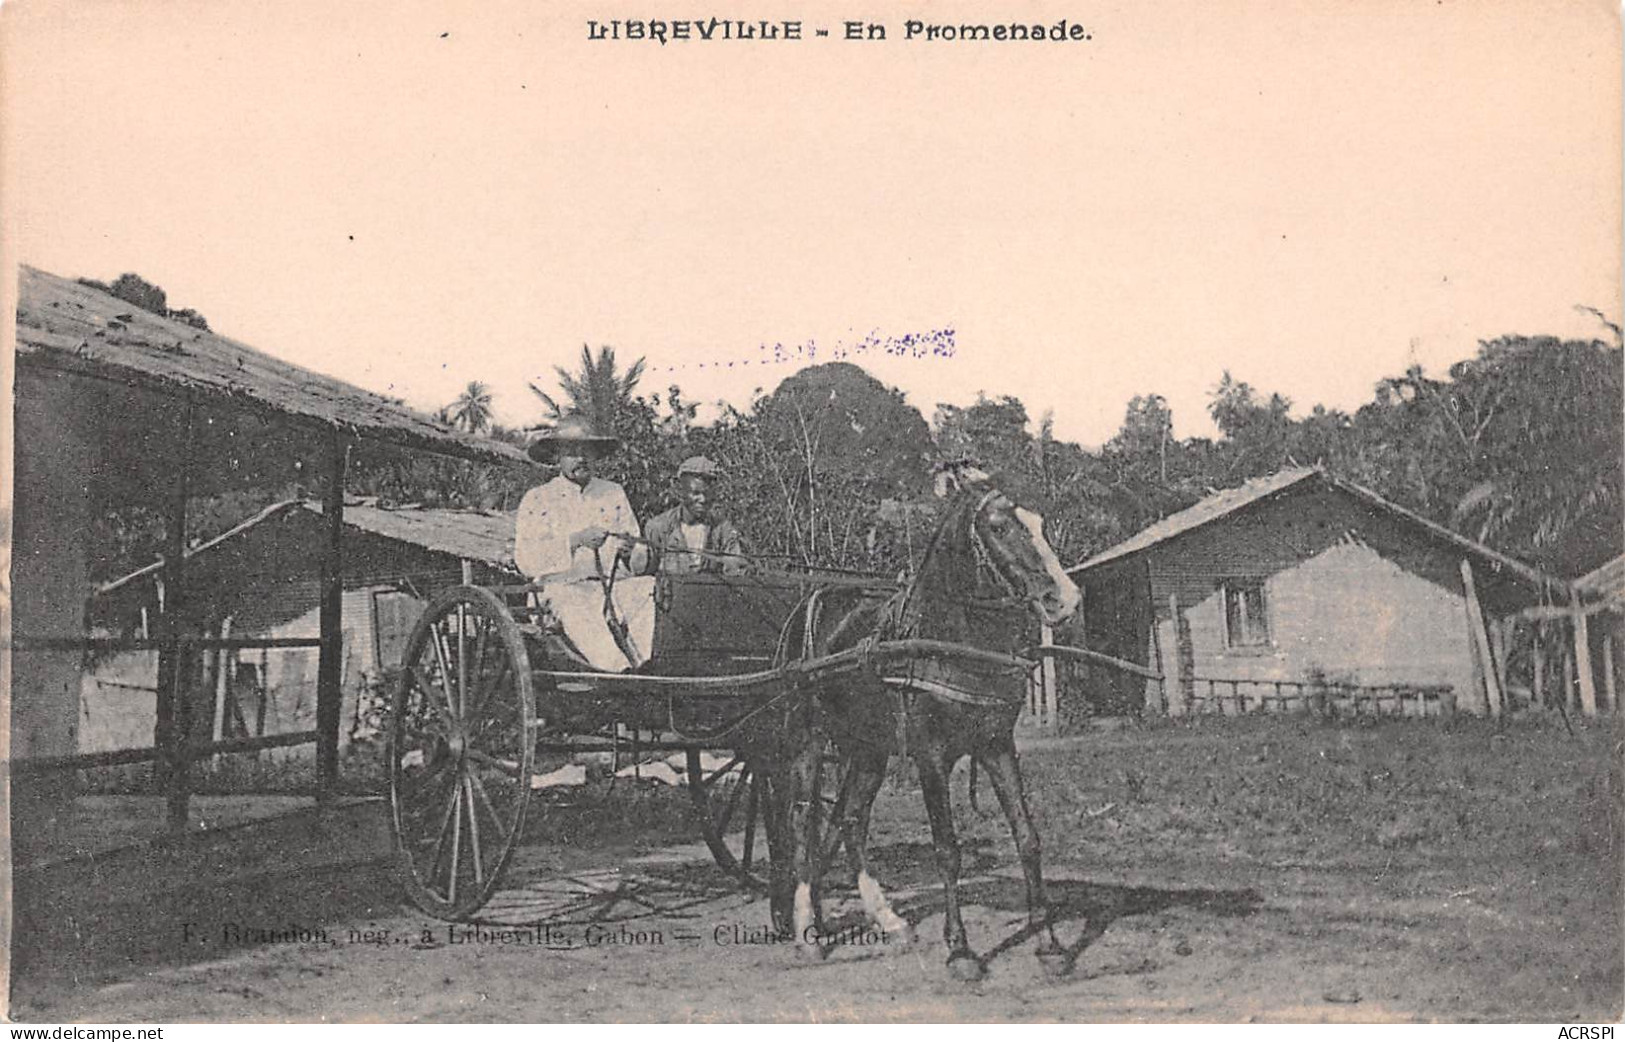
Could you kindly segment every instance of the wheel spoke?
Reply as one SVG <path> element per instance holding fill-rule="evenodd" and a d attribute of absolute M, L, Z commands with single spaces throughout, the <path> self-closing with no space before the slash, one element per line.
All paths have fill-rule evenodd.
<path fill-rule="evenodd" d="M 748 872 L 752 865 L 755 834 L 759 806 L 758 795 L 759 778 L 752 778 L 748 798 L 747 797 L 745 828 L 743 843 L 743 855 L 741 863 L 743 869 Z"/>
<path fill-rule="evenodd" d="M 452 714 L 449 704 L 449 694 L 445 691 L 444 685 L 434 685 L 420 663 L 413 663 L 411 669 L 413 677 L 417 684 L 423 691 L 427 702 L 436 706 L 443 723 L 449 728 L 453 721 Z M 437 686 L 441 687 L 441 693 L 446 696 L 448 700 L 443 706 L 434 696 L 434 688 Z"/>
<path fill-rule="evenodd" d="M 474 710 L 468 717 L 467 725 L 471 737 L 477 737 L 482 734 L 490 721 L 485 718 L 485 706 L 491 692 L 495 691 L 503 680 L 507 678 L 511 670 L 511 664 L 507 657 L 503 656 L 500 661 L 499 670 L 492 683 L 484 688 Z"/>
<path fill-rule="evenodd" d="M 473 661 L 473 677 L 475 688 L 473 693 L 472 706 L 468 716 L 468 722 L 472 725 L 483 708 L 486 693 L 489 689 L 483 684 L 484 672 L 484 664 L 487 647 L 487 641 L 494 621 L 477 618 L 475 623 L 478 634 Z"/>
<path fill-rule="evenodd" d="M 486 791 L 484 786 L 478 775 L 471 772 L 466 776 L 472 791 L 497 827 L 502 841 L 505 845 L 508 837 L 509 831 Z"/>
<path fill-rule="evenodd" d="M 459 604 L 457 611 L 457 665 L 459 708 L 459 715 L 466 717 L 468 701 L 467 638 L 467 606 Z"/>
<path fill-rule="evenodd" d="M 440 625 L 441 620 L 434 620 L 430 625 L 430 636 L 444 682 L 442 686 L 454 720 L 460 716 L 460 698 L 454 697 L 450 687 L 451 681 L 451 671 L 449 663 L 449 652 Z"/>
<path fill-rule="evenodd" d="M 448 902 L 455 905 L 457 897 L 458 871 L 461 852 L 462 818 L 462 789 L 460 784 L 454 787 L 453 798 L 452 850 L 447 895 Z"/>
<path fill-rule="evenodd" d="M 469 819 L 469 837 L 474 875 L 474 883 L 477 888 L 483 888 L 484 878 L 482 854 L 474 795 L 469 775 L 464 774 L 461 780 L 462 793 L 465 798 Z"/>
<path fill-rule="evenodd" d="M 496 757 L 477 749 L 469 748 L 466 752 L 467 757 L 476 762 L 499 770 L 511 777 L 518 778 L 522 768 L 522 763 L 507 760 Z"/>
<path fill-rule="evenodd" d="M 455 785 L 443 813 L 428 868 L 429 881 L 432 885 L 439 872 L 446 835 L 459 804 L 459 793 Z"/>

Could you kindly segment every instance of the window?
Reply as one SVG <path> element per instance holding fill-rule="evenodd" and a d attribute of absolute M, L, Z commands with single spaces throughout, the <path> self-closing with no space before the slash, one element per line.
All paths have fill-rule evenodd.
<path fill-rule="evenodd" d="M 1262 580 L 1227 580 L 1223 587 L 1226 624 L 1227 647 L 1234 649 L 1269 647 L 1270 639 L 1264 585 Z"/>

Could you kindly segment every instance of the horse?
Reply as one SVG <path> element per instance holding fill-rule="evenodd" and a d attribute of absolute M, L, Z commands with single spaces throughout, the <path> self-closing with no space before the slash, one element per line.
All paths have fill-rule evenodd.
<path fill-rule="evenodd" d="M 966 462 L 939 469 L 936 493 L 949 501 L 913 579 L 884 603 L 837 587 L 814 593 L 799 605 L 787 626 L 779 654 L 786 660 L 824 656 L 886 640 L 913 639 L 945 641 L 1011 655 L 1014 665 L 932 657 L 872 668 L 816 683 L 785 777 L 789 857 L 794 867 L 793 931 L 800 950 L 825 955 L 818 884 L 825 845 L 820 835 L 818 780 L 826 737 L 833 742 L 845 771 L 838 826 L 864 907 L 877 927 L 907 943 L 914 939 L 912 927 L 891 908 L 884 891 L 868 872 L 866 844 L 871 811 L 892 752 L 911 758 L 918 771 L 945 896 L 944 935 L 949 973 L 962 980 L 981 980 L 987 969 L 968 944 L 958 902 L 960 855 L 950 808 L 949 779 L 954 766 L 967 755 L 987 774 L 1014 838 L 1025 878 L 1030 929 L 1041 936 L 1037 956 L 1052 976 L 1067 972 L 1071 961 L 1050 924 L 1041 871 L 1040 840 L 1028 812 L 1014 745 L 1014 727 L 1022 709 L 1028 672 L 1015 653 L 1031 645 L 1031 615 L 1056 625 L 1076 613 L 1082 598 L 1043 536 L 1041 516 L 1017 506 L 984 472 Z"/>

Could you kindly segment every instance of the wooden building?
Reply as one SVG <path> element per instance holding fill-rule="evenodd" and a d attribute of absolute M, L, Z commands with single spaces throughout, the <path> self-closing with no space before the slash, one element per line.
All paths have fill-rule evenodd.
<path fill-rule="evenodd" d="M 16 286 L 10 728 L 14 823 L 45 819 L 73 791 L 74 769 L 107 759 L 78 753 L 81 675 L 86 651 L 155 649 L 159 655 L 156 740 L 150 748 L 121 751 L 113 762 L 162 761 L 170 781 L 170 822 L 177 829 L 187 822 L 187 764 L 213 752 L 188 745 L 190 700 L 178 697 L 184 653 L 246 645 L 240 638 L 212 638 L 180 625 L 166 625 L 143 642 L 97 643 L 87 630 L 95 522 L 112 514 L 142 507 L 165 519 L 164 579 L 171 621 L 186 620 L 185 556 L 188 502 L 229 489 L 302 485 L 321 491 L 328 531 L 316 564 L 321 576 L 320 636 L 298 639 L 318 649 L 316 729 L 277 741 L 316 743 L 318 792 L 332 794 L 338 766 L 343 484 L 351 458 L 385 459 L 423 452 L 529 468 L 524 452 L 511 445 L 461 433 L 399 402 L 288 363 L 229 338 L 145 311 L 90 286 L 23 266 Z"/>
<path fill-rule="evenodd" d="M 483 584 L 520 581 L 513 565 L 513 514 L 414 507 L 386 510 L 367 500 L 345 503 L 343 538 L 343 594 L 341 602 L 340 747 L 353 738 L 373 737 L 369 698 L 394 675 L 410 633 L 428 599 L 441 589 L 468 580 Z M 276 504 L 219 536 L 186 551 L 186 570 L 193 593 L 186 601 L 187 628 L 216 639 L 265 638 L 274 643 L 319 636 L 322 550 L 327 533 L 320 503 L 296 500 Z M 316 651 L 309 647 L 265 646 L 252 648 L 216 647 L 186 659 L 194 743 L 307 731 L 315 727 Z M 89 753 L 146 745 L 152 738 L 156 709 L 157 653 L 140 649 L 102 658 L 83 676 L 78 750 Z M 100 636 L 143 636 L 166 611 L 162 561 L 99 586 L 91 606 L 91 624 Z"/>
<path fill-rule="evenodd" d="M 1293 468 L 1211 496 L 1069 570 L 1085 593 L 1081 627 L 1086 647 L 1153 668 L 1161 680 L 1093 670 L 1074 676 L 1065 697 L 1088 699 L 1095 711 L 1232 712 L 1313 704 L 1354 711 L 1421 713 L 1500 712 L 1506 679 L 1508 621 L 1520 608 L 1563 596 L 1563 583 L 1318 468 Z"/>

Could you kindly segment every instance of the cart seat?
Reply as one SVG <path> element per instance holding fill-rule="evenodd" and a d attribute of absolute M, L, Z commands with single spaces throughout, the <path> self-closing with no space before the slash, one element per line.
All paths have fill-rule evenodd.
<path fill-rule="evenodd" d="M 854 585 L 875 589 L 877 598 L 887 596 L 892 588 L 881 580 L 847 576 L 835 577 L 804 573 L 734 575 L 699 573 L 661 575 L 656 588 L 656 620 L 649 672 L 665 675 L 720 675 L 761 670 L 771 667 L 784 623 L 811 590 L 830 585 Z"/>

